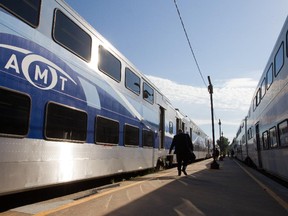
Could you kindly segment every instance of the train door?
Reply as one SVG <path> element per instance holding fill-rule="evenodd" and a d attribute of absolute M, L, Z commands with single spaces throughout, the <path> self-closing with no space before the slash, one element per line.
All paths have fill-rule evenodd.
<path fill-rule="evenodd" d="M 165 125 L 165 110 L 164 108 L 160 106 L 159 108 L 160 114 L 159 130 L 159 149 L 163 149 L 164 147 L 164 141 Z"/>
<path fill-rule="evenodd" d="M 180 128 L 183 132 L 185 132 L 185 123 L 183 122 L 182 121 L 180 118 L 176 118 L 176 135 L 178 132 Z"/>
<path fill-rule="evenodd" d="M 256 134 L 256 143 L 257 153 L 259 166 L 260 170 L 262 168 L 262 164 L 261 151 L 260 137 L 259 130 L 259 124 L 258 122 L 255 126 Z"/>
<path fill-rule="evenodd" d="M 176 118 L 176 133 L 177 135 L 178 131 L 181 127 L 180 128 L 181 120 L 178 118 Z"/>

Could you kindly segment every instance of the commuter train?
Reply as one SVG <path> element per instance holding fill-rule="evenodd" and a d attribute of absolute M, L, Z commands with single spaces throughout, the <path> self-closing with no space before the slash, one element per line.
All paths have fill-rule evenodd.
<path fill-rule="evenodd" d="M 256 167 L 282 179 L 288 182 L 288 17 L 286 20 L 262 75 L 256 89 L 247 115 L 241 123 L 232 145 L 236 157 Z"/>
<path fill-rule="evenodd" d="M 209 140 L 207 135 L 192 121 L 175 108 L 161 92 L 118 51 L 70 7 L 62 0 L 2 0 L 0 4 L 0 169 L 0 196 L 44 187 L 125 173 L 154 168 L 166 159 L 172 139 L 179 127 L 190 135 L 194 143 L 195 153 L 198 159 L 205 158 L 209 152 Z"/>

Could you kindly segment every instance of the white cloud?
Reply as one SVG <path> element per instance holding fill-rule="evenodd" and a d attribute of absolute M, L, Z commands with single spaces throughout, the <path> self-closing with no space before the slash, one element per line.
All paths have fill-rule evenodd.
<path fill-rule="evenodd" d="M 220 87 L 215 89 L 215 107 L 219 109 L 228 110 L 236 110 L 247 111 L 249 107 L 254 91 L 258 81 L 248 78 L 239 78 L 235 79 L 232 79 L 224 81 L 222 81 L 222 86 Z"/>
<path fill-rule="evenodd" d="M 228 80 L 223 82 L 222 87 L 214 87 L 213 90 L 214 90 L 213 97 L 214 108 L 228 110 L 226 109 L 241 110 L 248 110 L 255 87 L 257 84 L 257 82 L 251 79 L 247 78 L 239 78 Z M 210 97 L 208 91 L 206 87 L 194 87 L 192 86 L 179 84 L 170 80 L 152 76 L 146 76 L 173 102 L 185 101 L 188 104 L 210 104 Z"/>
<path fill-rule="evenodd" d="M 224 83 L 224 87 L 229 88 L 253 88 L 253 90 L 256 86 L 258 82 L 259 81 L 254 80 L 250 78 L 236 78 L 234 79 L 228 80 L 225 82 Z"/>
<path fill-rule="evenodd" d="M 209 97 L 207 100 L 208 90 L 205 88 L 195 87 L 186 85 L 182 85 L 167 79 L 151 76 L 147 76 L 164 94 L 166 96 L 172 101 L 186 101 L 187 103 L 191 103 L 204 104 L 208 102 L 209 102 Z"/>
<path fill-rule="evenodd" d="M 221 81 L 214 81 L 218 84 L 214 86 L 213 90 L 214 118 L 221 118 L 221 120 L 226 132 L 226 136 L 231 140 L 235 134 L 238 126 L 239 126 L 241 121 L 247 114 L 254 91 L 258 81 L 248 78 L 236 78 L 238 79 L 233 79 Z M 147 76 L 164 94 L 172 102 L 173 106 L 179 108 L 181 112 L 185 113 L 209 135 L 211 126 L 211 113 L 210 96 L 206 86 L 202 87 L 196 87 L 177 83 L 170 80 L 153 76 Z M 217 126 L 218 120 L 213 123 Z"/>

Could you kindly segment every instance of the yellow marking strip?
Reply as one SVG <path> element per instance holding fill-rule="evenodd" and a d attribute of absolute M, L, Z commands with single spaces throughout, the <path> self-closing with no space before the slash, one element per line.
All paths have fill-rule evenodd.
<path fill-rule="evenodd" d="M 242 170 L 248 174 L 257 184 L 261 187 L 273 198 L 288 212 L 288 203 L 286 202 L 281 198 L 274 192 L 260 181 L 255 177 L 246 169 L 236 161 L 234 160 Z"/>
<path fill-rule="evenodd" d="M 151 180 L 156 179 L 163 176 L 168 175 L 176 171 L 170 171 L 172 172 L 165 173 L 156 177 L 152 177 L 149 179 L 137 182 L 124 186 L 111 190 L 97 194 L 78 200 L 75 201 L 62 206 L 58 207 L 54 209 L 49 210 L 37 213 L 35 216 L 43 216 L 58 212 L 59 211 L 84 203 L 95 199 L 106 195 L 111 193 L 115 192 L 131 187 L 135 186 L 147 181 Z"/>

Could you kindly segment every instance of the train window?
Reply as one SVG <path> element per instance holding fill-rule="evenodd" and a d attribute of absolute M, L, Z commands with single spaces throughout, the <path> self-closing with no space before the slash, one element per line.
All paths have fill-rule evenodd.
<path fill-rule="evenodd" d="M 138 95 L 140 94 L 140 78 L 133 72 L 128 68 L 125 68 L 125 84 L 126 88 L 130 89 L 132 91 Z"/>
<path fill-rule="evenodd" d="M 152 104 L 154 103 L 154 91 L 148 84 L 144 82 L 143 85 L 143 97 L 144 99 Z"/>
<path fill-rule="evenodd" d="M 139 128 L 138 128 L 134 126 L 129 125 L 125 125 L 125 129 L 124 140 L 125 145 L 135 146 L 139 146 Z"/>
<path fill-rule="evenodd" d="M 278 145 L 276 135 L 276 127 L 272 127 L 269 131 L 269 143 L 271 148 L 276 148 Z"/>
<path fill-rule="evenodd" d="M 53 38 L 56 42 L 86 61 L 89 62 L 91 58 L 91 52 L 92 40 L 89 34 L 88 34 L 70 19 L 63 13 L 59 10 L 56 10 L 54 19 Z"/>
<path fill-rule="evenodd" d="M 268 135 L 268 131 L 264 131 L 266 132 L 263 132 L 262 136 L 263 146 L 264 151 L 265 150 L 269 149 L 269 142 Z"/>
<path fill-rule="evenodd" d="M 251 128 L 249 128 L 247 134 L 248 132 L 248 139 L 249 141 L 252 137 L 252 132 Z"/>
<path fill-rule="evenodd" d="M 287 30 L 286 37 L 286 54 L 288 58 L 288 32 Z"/>
<path fill-rule="evenodd" d="M 257 107 L 260 103 L 261 99 L 261 88 L 259 88 L 256 94 L 256 105 Z"/>
<path fill-rule="evenodd" d="M 263 81 L 262 79 L 261 88 L 261 100 L 263 98 L 266 93 L 266 78 L 264 77 Z"/>
<path fill-rule="evenodd" d="M 0 88 L 0 120 L 1 118 L 0 125 L 0 135 L 9 136 L 24 136 L 28 134 L 29 124 L 31 101 L 30 97 L 24 94 L 23 94 Z"/>
<path fill-rule="evenodd" d="M 278 133 L 280 142 L 280 146 L 288 146 L 288 121 L 286 120 L 278 124 Z"/>
<path fill-rule="evenodd" d="M 119 122 L 112 120 L 99 116 L 97 116 L 96 121 L 95 127 L 96 127 L 95 131 L 96 135 L 95 136 L 95 140 L 97 144 L 101 143 L 118 144 L 119 142 Z"/>
<path fill-rule="evenodd" d="M 76 142 L 83 142 L 86 140 L 87 128 L 87 114 L 83 111 L 70 107 L 67 107 L 63 105 L 57 104 L 51 102 L 47 104 L 46 113 L 46 119 L 45 136 L 47 139 L 58 140 L 66 140 Z"/>
<path fill-rule="evenodd" d="M 253 111 L 255 111 L 257 106 L 257 95 L 256 95 L 253 100 Z"/>
<path fill-rule="evenodd" d="M 102 46 L 99 46 L 99 64 L 98 66 L 99 70 L 100 70 L 105 73 L 112 78 L 119 82 L 120 82 L 121 78 L 121 62 L 112 54 Z"/>
<path fill-rule="evenodd" d="M 270 89 L 269 88 L 271 85 L 273 81 L 273 64 L 271 64 L 266 74 L 266 86 L 267 84 L 266 89 Z"/>
<path fill-rule="evenodd" d="M 154 147 L 154 135 L 153 131 L 149 130 L 147 130 L 143 129 L 143 147 Z"/>
<path fill-rule="evenodd" d="M 6 0 L 1 0 L 0 2 L 0 6 L 4 8 L 31 26 L 35 28 L 39 25 L 39 21 L 40 9 L 41 1 L 39 0 L 20 0 L 16 1 Z"/>
<path fill-rule="evenodd" d="M 172 134 L 173 134 L 173 122 L 171 121 L 169 121 L 169 133 Z"/>
<path fill-rule="evenodd" d="M 275 73 L 275 75 L 276 77 L 282 68 L 284 64 L 284 43 L 282 42 L 275 56 L 274 61 Z"/>

